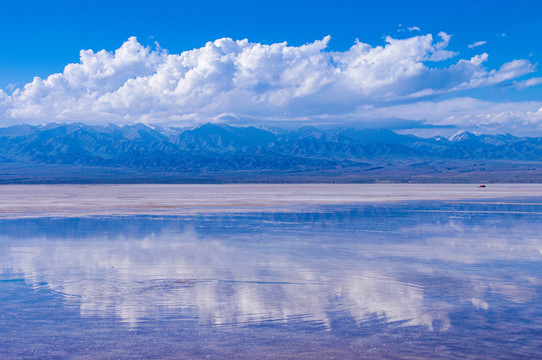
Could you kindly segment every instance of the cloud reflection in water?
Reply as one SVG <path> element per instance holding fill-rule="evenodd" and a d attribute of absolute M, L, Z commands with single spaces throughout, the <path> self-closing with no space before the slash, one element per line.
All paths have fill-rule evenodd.
<path fill-rule="evenodd" d="M 207 217 L 158 219 L 137 217 L 121 220 L 108 218 L 79 220 L 73 234 L 59 233 L 57 227 L 70 228 L 75 220 L 57 220 L 56 227 L 44 228 L 33 237 L 6 235 L 0 239 L 2 273 L 20 273 L 34 287 L 44 286 L 63 295 L 67 303 L 79 306 L 82 316 L 116 317 L 134 327 L 141 321 L 173 315 L 195 321 L 202 325 L 237 324 L 300 320 L 331 328 L 338 313 L 345 314 L 359 324 L 375 319 L 404 326 L 422 326 L 430 330 L 446 331 L 451 325 L 449 314 L 455 308 L 468 304 L 486 312 L 491 306 L 487 294 L 495 294 L 513 302 L 529 301 L 536 297 L 535 285 L 540 285 L 541 279 L 525 270 L 506 271 L 495 267 L 495 262 L 541 261 L 541 242 L 535 234 L 540 226 L 523 220 L 506 227 L 497 220 L 467 216 L 452 219 L 449 213 L 415 212 L 373 209 L 370 217 L 365 211 L 336 207 L 331 214 L 302 214 L 276 215 L 256 214 L 231 216 L 216 214 Z"/>

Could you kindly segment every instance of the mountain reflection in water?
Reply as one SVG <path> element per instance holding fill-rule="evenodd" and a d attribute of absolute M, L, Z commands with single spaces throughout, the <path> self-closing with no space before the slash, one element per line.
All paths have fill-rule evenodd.
<path fill-rule="evenodd" d="M 0 243 L 2 277 L 17 274 L 34 288 L 48 289 L 62 295 L 66 304 L 78 306 L 82 317 L 111 317 L 120 319 L 131 327 L 172 314 L 205 325 L 241 324 L 301 321 L 332 329 L 338 318 L 350 318 L 357 326 L 376 319 L 399 326 L 421 326 L 430 331 L 446 331 L 451 328 L 450 313 L 468 305 L 483 311 L 509 304 L 521 304 L 538 299 L 542 282 L 541 272 L 537 266 L 542 258 L 540 206 L 535 204 L 447 203 L 419 202 L 407 204 L 348 207 L 332 206 L 296 213 L 215 214 L 179 217 L 154 217 L 2 220 Z"/>

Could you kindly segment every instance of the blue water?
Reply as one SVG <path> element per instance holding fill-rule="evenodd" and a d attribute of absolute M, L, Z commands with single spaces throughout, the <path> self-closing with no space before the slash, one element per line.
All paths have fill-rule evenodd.
<path fill-rule="evenodd" d="M 219 213 L 170 217 L 139 216 L 0 220 L 0 358 L 96 359 L 137 358 L 341 358 L 542 358 L 542 198 L 468 202 L 448 201 L 426 201 L 348 206 L 325 206 L 279 212 Z"/>

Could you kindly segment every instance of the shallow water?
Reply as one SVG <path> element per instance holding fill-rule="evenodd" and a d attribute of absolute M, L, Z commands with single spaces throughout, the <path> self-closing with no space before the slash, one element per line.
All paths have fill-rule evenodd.
<path fill-rule="evenodd" d="M 0 219 L 0 358 L 342 358 L 542 358 L 542 350 L 542 198 L 519 198 L 500 200 L 451 201 L 416 201 L 393 203 L 317 206 L 270 212 L 219 212 L 169 216 L 120 216 Z"/>

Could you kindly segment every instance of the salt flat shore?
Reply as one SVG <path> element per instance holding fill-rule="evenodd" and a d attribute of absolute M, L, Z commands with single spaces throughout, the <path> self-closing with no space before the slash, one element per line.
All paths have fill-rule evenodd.
<path fill-rule="evenodd" d="M 415 200 L 440 200 L 495 199 L 515 197 L 531 197 L 542 196 L 542 184 L 489 184 L 484 189 L 475 184 L 281 184 L 181 185 L 160 185 L 156 184 L 128 185 L 118 185 L 0 185 L 0 218 L 47 217 L 66 217 L 104 215 L 176 215 L 203 212 L 226 211 L 261 211 L 265 208 L 270 211 L 283 210 L 305 205 L 327 205 L 350 204 L 373 202 L 393 202 Z"/>

